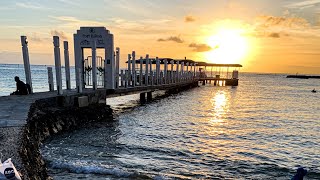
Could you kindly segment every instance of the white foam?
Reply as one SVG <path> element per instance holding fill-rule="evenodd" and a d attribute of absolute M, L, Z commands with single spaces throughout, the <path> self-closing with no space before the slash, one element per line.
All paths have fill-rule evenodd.
<path fill-rule="evenodd" d="M 134 177 L 139 176 L 136 172 L 128 172 L 122 169 L 116 168 L 109 168 L 97 165 L 90 165 L 86 162 L 78 161 L 76 162 L 51 162 L 50 165 L 52 168 L 57 169 L 66 169 L 73 173 L 92 174 L 109 175 L 113 175 L 113 176 L 126 178 L 130 177 Z"/>

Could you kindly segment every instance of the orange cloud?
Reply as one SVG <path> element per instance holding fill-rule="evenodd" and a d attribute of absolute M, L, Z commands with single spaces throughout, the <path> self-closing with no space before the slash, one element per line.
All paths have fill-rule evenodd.
<path fill-rule="evenodd" d="M 162 42 L 167 41 L 172 41 L 178 43 L 183 43 L 184 42 L 180 37 L 176 36 L 172 36 L 170 37 L 165 39 L 161 38 L 156 41 Z"/>
<path fill-rule="evenodd" d="M 193 50 L 193 51 L 198 52 L 204 52 L 212 50 L 212 49 L 209 45 L 205 44 L 200 44 L 192 43 L 188 46 L 194 49 Z"/>
<path fill-rule="evenodd" d="M 188 15 L 190 16 L 186 16 L 185 18 L 185 22 L 194 22 L 196 19 L 192 16 Z"/>

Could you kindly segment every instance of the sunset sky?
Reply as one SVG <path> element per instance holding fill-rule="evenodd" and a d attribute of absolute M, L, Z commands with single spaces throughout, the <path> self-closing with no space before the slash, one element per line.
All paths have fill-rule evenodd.
<path fill-rule="evenodd" d="M 53 53 L 52 35 L 59 35 L 61 39 L 73 44 L 73 34 L 82 26 L 104 26 L 114 34 L 115 40 L 115 47 L 121 47 L 121 62 L 125 61 L 128 53 L 135 49 L 137 56 L 148 54 L 159 57 L 184 58 L 215 63 L 239 63 L 243 65 L 242 71 L 256 72 L 320 74 L 320 0 L 307 0 L 303 1 L 291 0 L 161 0 L 97 0 L 93 1 L 83 0 L 1 0 L 0 5 L 0 63 L 22 63 L 20 37 L 25 34 L 28 38 L 29 44 L 30 60 L 32 64 L 54 64 Z M 73 65 L 73 45 L 70 45 L 71 59 Z"/>

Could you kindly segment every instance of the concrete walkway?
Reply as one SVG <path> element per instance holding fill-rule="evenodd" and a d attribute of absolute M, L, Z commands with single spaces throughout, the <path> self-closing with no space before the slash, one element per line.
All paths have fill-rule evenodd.
<path fill-rule="evenodd" d="M 40 92 L 42 93 L 37 93 L 29 95 L 21 95 L 5 96 L 1 96 L 0 99 L 0 128 L 9 127 L 21 127 L 25 125 L 28 117 L 28 113 L 31 105 L 34 102 L 39 99 L 46 98 L 54 97 L 58 94 L 55 92 Z"/>
<path fill-rule="evenodd" d="M 42 92 L 36 93 L 29 95 L 22 95 L 4 96 L 0 96 L 0 128 L 9 127 L 23 127 L 26 123 L 26 122 L 31 104 L 37 100 L 42 99 L 54 97 L 58 96 L 56 91 L 52 92 Z M 105 95 L 106 98 L 110 97 L 114 97 L 132 94 L 144 93 L 145 92 L 160 90 L 168 90 L 173 88 L 177 88 L 182 86 L 190 84 L 190 82 L 180 82 L 182 83 L 160 85 L 148 86 L 141 86 L 122 88 L 117 89 Z M 107 91 L 102 88 L 97 90 L 89 89 L 83 89 L 83 93 L 80 94 L 84 95 L 94 94 L 100 91 L 105 92 Z M 68 96 L 79 95 L 75 89 L 71 90 L 63 90 L 63 96 Z"/>

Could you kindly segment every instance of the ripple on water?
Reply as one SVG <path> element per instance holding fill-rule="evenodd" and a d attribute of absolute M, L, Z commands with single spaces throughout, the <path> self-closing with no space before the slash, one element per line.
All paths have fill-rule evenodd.
<path fill-rule="evenodd" d="M 67 134 L 61 135 L 46 143 L 42 150 L 44 157 L 49 162 L 53 177 L 67 176 L 71 179 L 93 177 L 98 179 L 103 177 L 114 178 L 138 177 L 160 179 L 282 179 L 290 179 L 295 173 L 295 169 L 300 166 L 306 167 L 309 172 L 306 179 L 320 179 L 319 161 L 320 157 L 320 125 L 318 120 L 320 116 L 319 105 L 313 102 L 320 100 L 320 96 L 312 94 L 305 89 L 313 89 L 314 85 L 319 85 L 319 81 L 294 81 L 285 78 L 281 75 L 267 75 L 243 74 L 238 88 L 204 86 L 180 93 L 144 106 L 139 106 L 129 111 L 119 111 L 116 117 L 117 121 L 108 126 L 90 127 Z M 134 98 L 129 97 L 126 101 L 135 102 Z M 119 104 L 125 104 L 125 99 Z M 117 107 L 116 102 L 112 106 Z"/>

